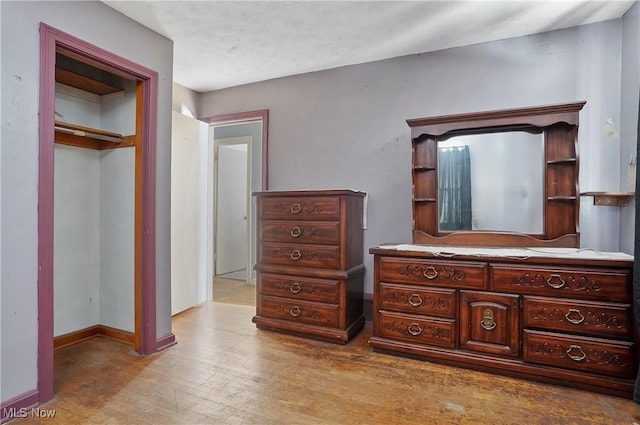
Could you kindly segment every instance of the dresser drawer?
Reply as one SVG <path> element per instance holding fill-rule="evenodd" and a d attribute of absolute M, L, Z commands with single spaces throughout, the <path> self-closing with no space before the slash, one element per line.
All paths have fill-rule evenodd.
<path fill-rule="evenodd" d="M 422 316 L 388 312 L 389 311 L 379 311 L 378 315 L 380 322 L 380 332 L 382 337 L 406 341 L 423 344 L 427 344 L 450 348 L 455 348 L 457 344 L 456 333 L 456 322 L 452 319 L 444 319 Z"/>
<path fill-rule="evenodd" d="M 443 286 L 459 288 L 480 289 L 485 289 L 486 263 L 462 262 L 449 262 L 426 259 L 413 259 L 389 257 L 380 257 L 380 280 L 388 282 L 409 283 L 417 283 L 432 286 Z"/>
<path fill-rule="evenodd" d="M 320 244 L 338 245 L 340 241 L 340 226 L 338 222 L 315 222 L 293 221 L 262 221 L 260 225 L 260 241 L 283 242 L 290 242 Z"/>
<path fill-rule="evenodd" d="M 605 301 L 627 301 L 630 296 L 628 292 L 631 276 L 629 271 L 606 270 L 594 269 L 574 270 L 566 268 L 520 267 L 521 266 L 492 264 L 490 268 L 491 274 L 492 289 L 502 291 L 515 293 L 589 299 Z"/>
<path fill-rule="evenodd" d="M 540 331 L 524 330 L 523 337 L 524 360 L 528 362 L 563 368 L 624 378 L 634 378 L 633 368 L 634 369 L 633 343 L 594 338 L 573 336 Z"/>
<path fill-rule="evenodd" d="M 523 328 L 535 328 L 547 330 L 568 332 L 576 334 L 587 334 L 605 337 L 631 337 L 631 306 L 627 304 L 599 303 L 595 302 L 525 296 L 523 304 Z"/>
<path fill-rule="evenodd" d="M 331 220 L 338 221 L 340 217 L 340 198 L 329 196 L 302 196 L 298 197 L 282 197 L 264 198 L 261 202 L 261 219 L 285 219 L 308 220 Z"/>
<path fill-rule="evenodd" d="M 448 289 L 430 288 L 418 286 L 409 286 L 381 283 L 378 286 L 380 293 L 380 297 L 382 309 L 389 310 L 401 311 L 409 313 L 433 316 L 454 318 L 456 313 L 456 290 L 452 289 Z"/>
<path fill-rule="evenodd" d="M 332 269 L 340 269 L 339 256 L 339 246 L 333 246 L 277 243 L 263 242 L 260 251 L 260 257 L 258 261 L 262 263 L 273 264 Z"/>
<path fill-rule="evenodd" d="M 324 326 L 330 326 L 334 327 L 338 326 L 339 320 L 339 306 L 336 304 L 324 304 L 298 300 L 267 296 L 262 296 L 259 301 L 260 305 L 259 310 L 263 316 L 268 317 Z"/>
<path fill-rule="evenodd" d="M 275 296 L 337 304 L 339 301 L 339 280 L 320 279 L 261 273 L 259 277 L 261 284 L 261 294 Z"/>

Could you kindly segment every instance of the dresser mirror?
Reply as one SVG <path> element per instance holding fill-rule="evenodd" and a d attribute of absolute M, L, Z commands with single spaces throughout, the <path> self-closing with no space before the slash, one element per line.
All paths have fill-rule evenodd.
<path fill-rule="evenodd" d="M 486 231 L 510 231 L 528 234 L 542 234 L 544 226 L 543 220 L 544 178 L 543 174 L 544 148 L 544 138 L 542 132 L 530 133 L 523 131 L 508 131 L 502 132 L 454 136 L 447 140 L 438 140 L 438 211 L 440 232 L 463 230 Z"/>
<path fill-rule="evenodd" d="M 485 246 L 534 246 L 579 247 L 578 221 L 579 207 L 577 143 L 578 115 L 585 102 L 567 104 L 453 115 L 407 120 L 412 132 L 413 227 L 413 244 Z"/>

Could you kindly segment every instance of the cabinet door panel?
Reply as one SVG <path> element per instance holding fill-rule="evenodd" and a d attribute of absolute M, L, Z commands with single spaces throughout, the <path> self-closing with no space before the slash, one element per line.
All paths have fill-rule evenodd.
<path fill-rule="evenodd" d="M 460 312 L 460 348 L 486 353 L 515 357 L 519 356 L 519 295 L 466 291 L 461 291 Z"/>

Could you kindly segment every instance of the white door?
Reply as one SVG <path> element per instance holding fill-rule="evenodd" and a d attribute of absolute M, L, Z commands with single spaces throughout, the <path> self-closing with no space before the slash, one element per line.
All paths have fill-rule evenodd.
<path fill-rule="evenodd" d="M 174 315 L 207 300 L 207 261 L 206 257 L 207 231 L 207 176 L 208 128 L 207 124 L 174 111 L 172 121 L 171 210 L 171 310 Z"/>
<path fill-rule="evenodd" d="M 247 274 L 248 242 L 248 150 L 251 137 L 240 137 L 239 138 L 217 139 L 215 143 L 217 155 L 216 198 L 216 250 L 215 275 L 221 275 L 244 270 Z"/>

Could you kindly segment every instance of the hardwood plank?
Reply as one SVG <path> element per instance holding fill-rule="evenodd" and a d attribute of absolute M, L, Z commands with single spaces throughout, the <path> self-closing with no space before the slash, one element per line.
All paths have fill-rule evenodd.
<path fill-rule="evenodd" d="M 39 419 L 30 416 L 11 422 L 17 424 L 250 424 L 270 425 L 293 424 L 386 424 L 402 425 L 429 424 L 640 424 L 640 406 L 629 400 L 568 388 L 543 384 L 376 353 L 367 344 L 372 331 L 365 329 L 345 346 L 256 329 L 251 322 L 255 307 L 208 302 L 175 316 L 172 322 L 178 344 L 162 352 L 147 356 L 138 356 L 131 346 L 104 338 L 95 338 L 55 351 L 55 398 L 40 408 L 55 410 L 55 418 Z"/>

